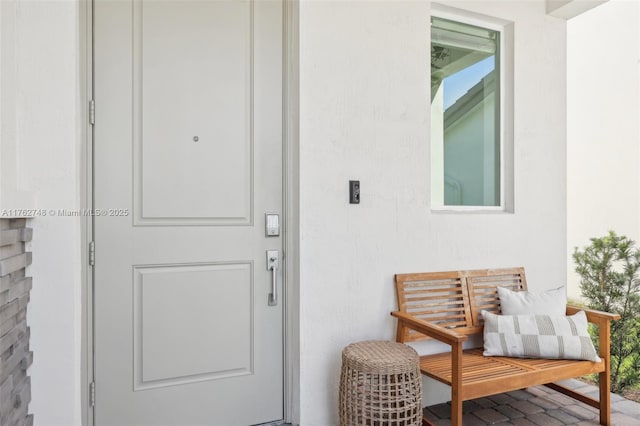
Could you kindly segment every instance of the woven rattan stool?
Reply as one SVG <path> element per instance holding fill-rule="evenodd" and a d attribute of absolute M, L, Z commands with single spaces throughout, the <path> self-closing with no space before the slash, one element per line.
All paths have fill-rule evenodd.
<path fill-rule="evenodd" d="M 342 351 L 342 365 L 339 396 L 340 426 L 369 425 L 373 426 L 390 425 L 404 426 L 421 424 L 422 416 L 422 381 L 419 369 L 419 356 L 413 348 L 400 343 L 385 341 L 365 341 L 349 345 Z"/>

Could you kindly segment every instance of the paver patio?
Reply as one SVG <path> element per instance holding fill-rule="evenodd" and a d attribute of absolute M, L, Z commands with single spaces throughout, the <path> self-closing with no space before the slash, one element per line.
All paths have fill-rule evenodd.
<path fill-rule="evenodd" d="M 586 426 L 599 424 L 599 415 L 597 409 L 575 400 L 544 386 L 539 386 L 463 402 L 463 425 L 468 426 L 503 425 L 530 426 L 552 426 L 573 425 Z M 640 404 L 626 399 L 616 394 L 611 394 L 612 408 L 611 423 L 615 426 L 640 426 Z M 450 403 L 444 403 L 431 406 L 424 409 L 425 415 L 436 425 L 450 425 Z M 597 397 L 598 393 L 597 387 L 577 380 L 572 379 L 560 382 L 566 386 L 585 394 Z"/>

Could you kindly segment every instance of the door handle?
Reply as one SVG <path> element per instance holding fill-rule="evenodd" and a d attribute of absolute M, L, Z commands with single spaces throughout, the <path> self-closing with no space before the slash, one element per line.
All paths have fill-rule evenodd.
<path fill-rule="evenodd" d="M 271 293 L 269 294 L 268 303 L 269 306 L 274 306 L 278 304 L 277 281 L 277 273 L 279 265 L 279 254 L 277 250 L 268 250 L 266 253 L 267 263 L 267 270 L 271 270 Z"/>

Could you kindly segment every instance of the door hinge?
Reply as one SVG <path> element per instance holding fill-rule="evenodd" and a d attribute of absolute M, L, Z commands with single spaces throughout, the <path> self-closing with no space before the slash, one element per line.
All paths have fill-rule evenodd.
<path fill-rule="evenodd" d="M 93 241 L 92 240 L 89 244 L 89 264 L 90 266 L 94 266 L 95 264 L 95 242 Z"/>
<path fill-rule="evenodd" d="M 89 386 L 89 403 L 90 407 L 94 407 L 95 405 L 95 382 L 91 382 Z"/>
<path fill-rule="evenodd" d="M 95 123 L 95 102 L 94 100 L 90 100 L 89 105 L 89 121 L 91 125 L 94 125 Z"/>

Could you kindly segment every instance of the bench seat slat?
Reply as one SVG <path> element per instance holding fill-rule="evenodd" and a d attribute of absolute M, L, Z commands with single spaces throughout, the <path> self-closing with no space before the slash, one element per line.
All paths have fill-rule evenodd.
<path fill-rule="evenodd" d="M 486 389 L 496 388 L 496 394 L 522 388 L 524 383 L 524 387 L 539 385 L 583 375 L 603 372 L 605 367 L 603 362 L 597 363 L 589 361 L 521 359 L 482 356 L 482 349 L 477 348 L 463 351 L 462 367 L 463 399 L 471 399 L 487 395 Z M 421 372 L 426 375 L 447 385 L 451 385 L 451 353 L 441 353 L 420 357 L 420 364 Z"/>

